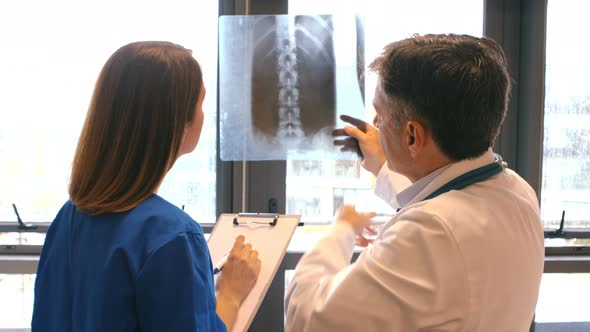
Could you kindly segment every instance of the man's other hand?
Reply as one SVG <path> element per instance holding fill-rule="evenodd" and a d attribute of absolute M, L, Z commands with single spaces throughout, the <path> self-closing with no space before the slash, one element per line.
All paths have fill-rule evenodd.
<path fill-rule="evenodd" d="M 364 230 L 370 227 L 371 219 L 376 216 L 376 212 L 358 212 L 353 205 L 343 205 L 339 210 L 336 215 L 336 223 L 344 223 L 348 224 L 352 226 L 357 236 L 362 236 Z"/>

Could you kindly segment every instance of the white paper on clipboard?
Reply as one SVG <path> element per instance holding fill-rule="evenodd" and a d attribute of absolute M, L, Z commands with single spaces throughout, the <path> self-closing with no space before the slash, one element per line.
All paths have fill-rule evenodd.
<path fill-rule="evenodd" d="M 283 258 L 294 231 L 299 224 L 300 215 L 289 215 L 259 214 L 251 213 L 249 214 L 222 214 L 215 225 L 208 240 L 208 246 L 214 266 L 226 254 L 230 251 L 238 235 L 244 235 L 246 243 L 252 244 L 253 249 L 258 250 L 261 263 L 261 270 L 258 278 L 253 288 L 241 305 L 231 332 L 244 332 L 248 329 L 272 281 Z"/>

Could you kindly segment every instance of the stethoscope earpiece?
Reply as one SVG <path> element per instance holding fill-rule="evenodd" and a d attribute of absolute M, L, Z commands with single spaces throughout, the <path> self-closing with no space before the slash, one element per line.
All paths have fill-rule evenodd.
<path fill-rule="evenodd" d="M 504 161 L 503 162 L 502 156 L 496 153 L 494 153 L 495 161 L 496 162 L 501 166 L 504 168 L 506 168 L 508 167 L 508 163 Z"/>

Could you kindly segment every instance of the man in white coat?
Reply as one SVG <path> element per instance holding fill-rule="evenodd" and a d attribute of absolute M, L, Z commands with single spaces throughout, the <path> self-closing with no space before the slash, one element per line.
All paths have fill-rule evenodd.
<path fill-rule="evenodd" d="M 287 292 L 286 303 L 286 331 L 456 331 L 515 332 L 528 331 L 534 313 L 543 266 L 544 242 L 536 194 L 526 182 L 497 159 L 491 149 L 507 110 L 510 81 L 503 52 L 497 44 L 490 39 L 451 35 L 417 36 L 388 45 L 381 56 L 370 65 L 379 77 L 373 103 L 376 109 L 375 126 L 345 127 L 346 133 L 358 140 L 366 158 L 363 165 L 378 176 L 376 191 L 400 210 L 381 229 L 373 243 L 350 265 L 355 243 L 369 243 L 362 235 L 369 225 L 374 213 L 359 213 L 351 205 L 341 208 L 331 231 L 301 258 Z M 372 144 L 378 134 L 380 144 Z"/>

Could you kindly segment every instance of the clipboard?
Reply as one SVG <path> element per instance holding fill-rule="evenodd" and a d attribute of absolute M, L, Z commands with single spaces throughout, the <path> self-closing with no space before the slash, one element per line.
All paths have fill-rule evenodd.
<path fill-rule="evenodd" d="M 213 264 L 217 264 L 231 249 L 237 236 L 244 235 L 246 243 L 252 244 L 253 248 L 258 251 L 261 262 L 261 271 L 251 291 L 241 304 L 231 332 L 245 332 L 249 327 L 275 275 L 297 226 L 301 225 L 300 220 L 300 215 L 285 215 L 262 213 L 241 213 L 239 214 L 222 214 L 215 225 L 207 242 Z"/>

